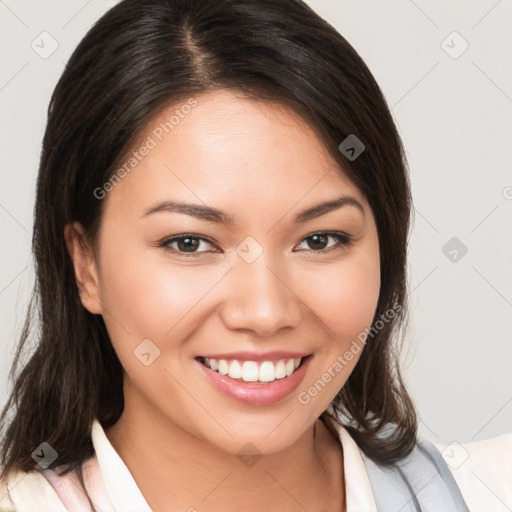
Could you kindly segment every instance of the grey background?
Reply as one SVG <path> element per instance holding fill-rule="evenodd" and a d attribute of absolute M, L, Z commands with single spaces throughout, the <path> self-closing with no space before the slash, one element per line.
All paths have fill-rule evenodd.
<path fill-rule="evenodd" d="M 454 1 L 309 0 L 308 4 L 342 33 L 366 61 L 386 96 L 404 142 L 409 160 L 416 216 L 410 240 L 409 280 L 411 317 L 403 359 L 404 374 L 421 416 L 420 434 L 437 443 L 484 439 L 512 430 L 512 170 L 512 30 L 512 2 L 508 0 Z M 95 0 L 0 0 L 0 108 L 2 122 L 0 126 L 1 182 L 0 193 L 0 332 L 0 403 L 4 404 L 9 387 L 7 376 L 34 277 L 30 249 L 35 181 L 48 101 L 66 60 L 90 26 L 115 2 Z M 43 54 L 57 44 L 57 49 L 49 56 Z"/>

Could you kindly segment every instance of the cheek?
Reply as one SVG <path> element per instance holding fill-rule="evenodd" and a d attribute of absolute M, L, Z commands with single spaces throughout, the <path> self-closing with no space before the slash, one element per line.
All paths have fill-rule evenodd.
<path fill-rule="evenodd" d="M 377 249 L 360 254 L 356 254 L 337 264 L 320 267 L 313 273 L 305 275 L 301 286 L 310 305 L 315 308 L 315 313 L 327 327 L 332 339 L 341 343 L 349 342 L 354 339 L 371 324 L 376 310 L 380 289 L 380 264 Z"/>
<path fill-rule="evenodd" d="M 105 248 L 102 259 L 102 304 L 108 316 L 112 317 L 110 323 L 118 332 L 121 326 L 133 336 L 134 340 L 148 338 L 156 340 L 177 336 L 187 324 L 190 329 L 190 320 L 198 311 L 195 307 L 219 279 L 218 272 L 207 271 L 206 267 L 192 266 L 180 266 L 166 259 L 162 249 L 156 248 L 147 248 L 133 249 L 127 252 L 121 251 L 114 244 Z"/>
<path fill-rule="evenodd" d="M 300 404 L 308 407 L 309 413 L 312 417 L 318 417 L 328 406 L 344 385 L 355 367 L 364 349 L 365 334 L 372 323 L 377 305 L 380 289 L 380 265 L 378 247 L 373 243 L 371 248 L 345 260 L 342 264 L 324 268 L 315 274 L 315 279 L 306 279 L 303 290 L 308 290 L 310 304 L 314 305 L 316 314 L 324 327 L 325 339 L 318 345 L 317 356 L 310 366 L 310 376 L 298 390 L 297 399 Z"/>
<path fill-rule="evenodd" d="M 198 265 L 189 257 L 190 264 L 185 257 L 179 262 L 167 255 L 163 249 L 154 247 L 149 248 L 135 240 L 129 242 L 129 233 L 122 233 L 119 227 L 102 241 L 101 268 L 101 294 L 105 322 L 116 350 L 132 354 L 135 347 L 144 339 L 148 338 L 167 351 L 177 344 L 168 341 L 182 339 L 200 327 L 202 316 L 207 315 L 216 295 L 216 287 L 228 269 L 222 265 Z M 301 263 L 291 271 L 291 288 L 297 291 L 301 300 L 325 326 L 326 339 L 331 339 L 346 345 L 371 323 L 377 303 L 380 284 L 378 243 L 371 237 L 364 246 L 358 248 L 336 262 Z M 324 345 L 321 350 L 331 350 L 343 348 Z"/>

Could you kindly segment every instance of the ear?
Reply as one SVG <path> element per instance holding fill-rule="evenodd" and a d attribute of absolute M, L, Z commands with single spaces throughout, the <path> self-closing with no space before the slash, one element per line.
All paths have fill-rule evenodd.
<path fill-rule="evenodd" d="M 97 263 L 92 249 L 89 245 L 84 234 L 84 230 L 80 223 L 74 222 L 66 225 L 64 230 L 64 234 L 67 248 L 71 258 L 81 301 L 84 307 L 90 312 L 94 314 L 101 314 L 102 312 L 100 288 L 97 269 Z"/>

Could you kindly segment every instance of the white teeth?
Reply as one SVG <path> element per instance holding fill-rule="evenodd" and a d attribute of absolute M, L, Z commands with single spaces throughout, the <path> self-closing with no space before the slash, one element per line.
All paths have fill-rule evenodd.
<path fill-rule="evenodd" d="M 270 382 L 275 380 L 275 368 L 273 363 L 267 361 L 262 363 L 259 369 L 259 380 L 263 382 Z"/>
<path fill-rule="evenodd" d="M 247 382 L 254 382 L 258 380 L 258 366 L 256 362 L 250 361 L 246 361 L 243 363 L 241 379 Z"/>
<path fill-rule="evenodd" d="M 246 382 L 271 382 L 277 379 L 288 377 L 297 369 L 301 362 L 301 358 L 281 360 L 275 363 L 271 361 L 264 361 L 259 364 L 253 361 L 246 361 L 242 362 L 235 360 L 230 361 L 223 359 L 204 358 L 204 365 L 222 375 L 227 375 L 231 378 L 236 379 L 240 379 Z"/>
<path fill-rule="evenodd" d="M 229 370 L 229 368 L 228 364 L 226 360 L 219 360 L 218 363 L 218 371 L 221 375 L 225 375 L 228 374 Z M 212 359 L 211 361 L 216 361 Z"/>
<path fill-rule="evenodd" d="M 286 371 L 286 367 L 284 361 L 280 360 L 276 365 L 275 370 L 275 375 L 276 379 L 281 379 L 287 376 Z"/>
<path fill-rule="evenodd" d="M 229 367 L 229 377 L 235 379 L 241 378 L 242 376 L 242 367 L 238 361 L 234 360 L 235 361 L 232 361 Z"/>

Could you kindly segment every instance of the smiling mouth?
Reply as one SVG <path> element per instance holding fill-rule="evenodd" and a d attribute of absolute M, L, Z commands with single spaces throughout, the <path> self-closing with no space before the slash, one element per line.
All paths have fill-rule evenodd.
<path fill-rule="evenodd" d="M 201 357 L 195 358 L 206 367 L 215 372 L 229 377 L 234 380 L 251 383 L 258 382 L 266 383 L 286 378 L 292 375 L 303 363 L 307 359 L 312 355 L 300 358 L 286 358 L 273 361 L 262 361 L 258 362 L 246 360 L 247 361 L 237 360 L 217 359 Z"/>

